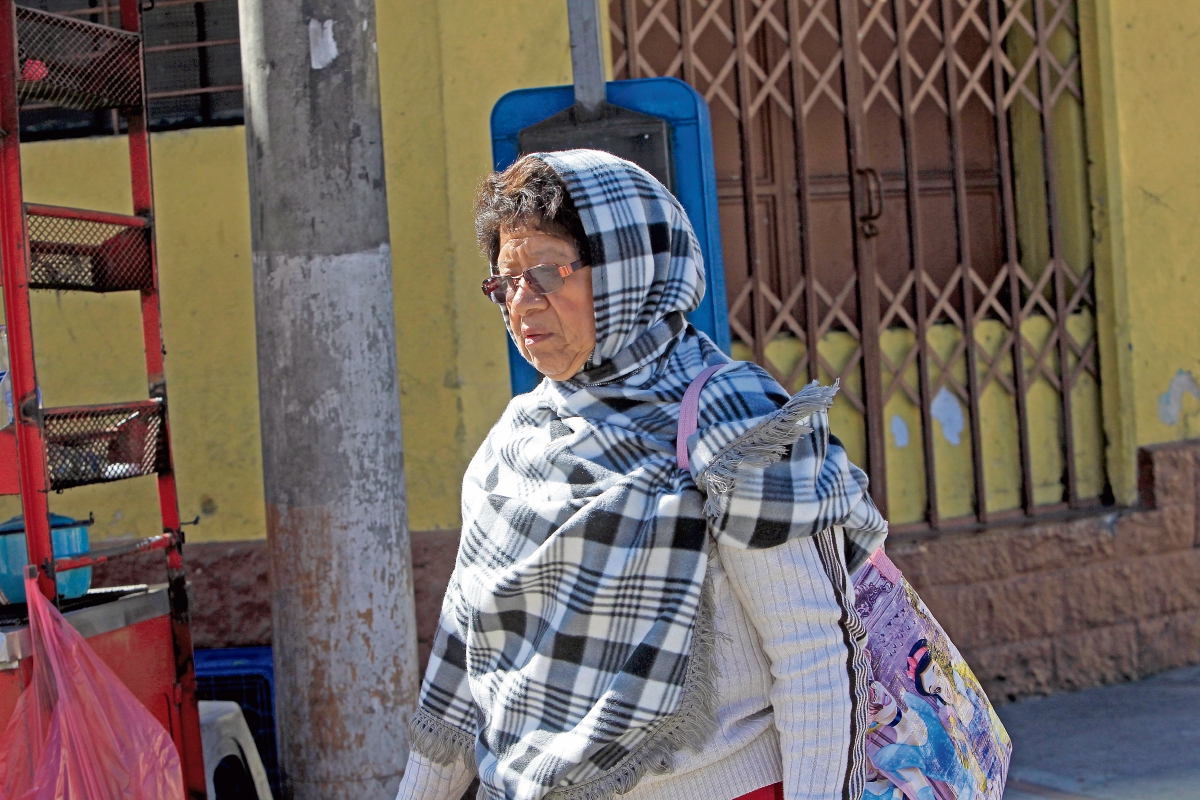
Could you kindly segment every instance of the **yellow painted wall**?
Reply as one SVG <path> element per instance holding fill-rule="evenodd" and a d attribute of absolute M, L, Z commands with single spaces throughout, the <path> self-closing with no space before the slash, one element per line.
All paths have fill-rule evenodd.
<path fill-rule="evenodd" d="M 455 528 L 458 520 L 458 491 L 465 464 L 509 397 L 504 333 L 499 317 L 475 287 L 487 266 L 475 246 L 470 209 L 474 187 L 490 167 L 489 112 L 497 97 L 517 87 L 570 82 L 565 4 L 504 0 L 482 15 L 470 0 L 398 0 L 377 5 L 385 144 L 396 290 L 397 331 L 411 525 L 415 529 Z M 1109 473 L 1119 500 L 1132 502 L 1135 485 L 1133 462 L 1137 445 L 1200 435 L 1200 355 L 1199 277 L 1200 157 L 1190 123 L 1200 115 L 1200 85 L 1194 79 L 1192 36 L 1200 32 L 1200 6 L 1187 0 L 1080 0 L 1098 311 L 1096 321 L 1079 315 L 1072 326 L 1097 326 L 1102 338 L 1103 402 Z M 156 134 L 153 138 L 168 375 L 183 515 L 203 517 L 192 540 L 247 539 L 264 535 L 243 129 L 238 127 Z M 48 405 L 144 397 L 134 297 L 38 294 L 34 302 L 39 369 Z M 122 138 L 37 143 L 23 148 L 28 199 L 128 212 L 128 170 Z M 98 515 L 98 538 L 156 533 L 153 482 L 146 479 L 71 491 L 51 499 L 60 513 Z M 1004 396 L 984 397 L 988 505 L 1001 509 L 1017 503 L 1013 415 Z M 888 436 L 889 473 L 912 478 L 889 482 L 893 515 L 898 522 L 919 518 L 923 490 L 919 418 L 912 404 L 896 395 L 887 410 L 905 420 L 911 436 L 907 449 Z M 943 517 L 969 512 L 972 488 L 955 465 L 969 462 L 969 439 L 957 446 L 938 440 L 939 488 Z M 834 409 L 839 433 L 856 455 L 866 450 L 861 419 L 844 403 Z M 1054 452 L 1034 453 L 1036 483 L 1054 492 L 1059 469 Z M 1053 397 L 1034 401 L 1034 439 L 1057 426 Z M 1101 444 L 1090 432 L 1076 443 L 1080 462 L 1095 466 Z M 801 357 L 794 342 L 772 343 L 770 356 L 781 364 Z M 1099 413 L 1095 388 L 1084 386 L 1076 402 L 1092 419 Z M 834 364 L 850 350 L 833 336 L 821 346 Z M 882 346 L 900 351 L 909 344 L 899 332 L 889 332 Z M 983 345 L 1005 334 L 982 327 L 976 333 Z M 1071 260 L 1087 261 L 1087 242 L 1080 239 Z M 19 510 L 12 498 L 0 499 L 0 516 Z M 1099 480 L 1094 469 L 1081 477 L 1087 486 Z"/>
<path fill-rule="evenodd" d="M 1159 416 L 1159 401 L 1181 370 L 1200 382 L 1200 179 L 1200 148 L 1195 135 L 1196 120 L 1200 118 L 1200 86 L 1196 72 L 1197 39 L 1200 35 L 1200 4 L 1186 0 L 1157 0 L 1153 4 L 1124 0 L 1113 3 L 1116 92 L 1125 235 L 1125 268 L 1127 272 L 1137 438 L 1139 445 L 1200 436 L 1200 398 L 1184 392 L 1178 421 L 1172 425 Z"/>
<path fill-rule="evenodd" d="M 386 160 L 393 259 L 396 281 L 396 310 L 410 521 L 412 529 L 451 529 L 459 527 L 459 493 L 464 467 L 510 398 L 504 327 L 499 313 L 478 289 L 488 265 L 475 244 L 472 205 L 475 189 L 491 167 L 489 115 L 496 99 L 515 88 L 568 83 L 571 76 L 566 4 L 526 0 L 503 0 L 487 4 L 486 13 L 472 0 L 397 0 L 376 4 Z"/>
<path fill-rule="evenodd" d="M 156 134 L 152 138 L 167 373 L 181 512 L 185 518 L 202 517 L 202 525 L 188 531 L 193 540 L 230 540 L 262 537 L 264 531 L 246 173 L 243 130 L 239 127 Z M 35 292 L 32 300 L 38 373 L 46 406 L 81 404 L 146 398 L 146 384 L 137 296 L 131 292 L 111 295 Z M 27 144 L 22 150 L 24 189 L 28 201 L 131 213 L 127 145 L 123 136 Z M 146 536 L 161 532 L 154 478 L 75 489 L 50 497 L 51 510 L 79 517 L 96 512 L 95 538 Z M 0 515 L 20 513 L 16 497 L 0 499 Z"/>
<path fill-rule="evenodd" d="M 505 333 L 500 316 L 477 288 L 487 264 L 475 245 L 471 207 L 476 186 L 491 166 L 489 115 L 495 100 L 513 88 L 570 82 L 571 71 L 565 5 L 515 0 L 491 3 L 485 15 L 469 0 L 409 0 L 377 4 L 382 93 L 410 526 L 418 531 L 459 526 L 459 489 L 465 465 L 509 398 Z M 152 139 L 167 371 L 182 516 L 203 518 L 188 534 L 191 541 L 254 539 L 264 534 L 244 129 L 231 127 L 155 134 Z M 47 406 L 146 397 L 136 297 L 36 293 L 33 301 L 39 373 Z M 29 201 L 130 212 L 127 146 L 121 137 L 34 143 L 22 148 L 26 196 Z M 95 538 L 151 535 L 159 531 L 154 482 L 149 478 L 72 490 L 50 498 L 53 511 L 76 516 L 96 512 Z M 0 519 L 20 512 L 17 498 L 0 498 Z"/>
<path fill-rule="evenodd" d="M 1200 150 L 1193 131 L 1200 114 L 1200 85 L 1196 80 L 1196 44 L 1200 31 L 1200 5 L 1190 0 L 1090 0 L 1081 4 L 1088 140 L 1097 262 L 1098 323 L 1101 333 L 1105 428 L 1109 443 L 1109 464 L 1117 500 L 1128 503 L 1136 499 L 1136 446 L 1200 436 L 1200 228 L 1195 224 L 1200 212 Z"/>
<path fill-rule="evenodd" d="M 926 490 L 920 409 L 898 388 L 885 403 L 885 448 L 889 521 L 900 525 L 923 520 L 926 508 Z M 983 392 L 980 413 L 986 507 L 992 513 L 1020 508 L 1022 498 L 1017 411 L 1014 398 L 996 379 L 990 382 Z M 1063 461 L 1060 442 L 1061 408 L 1059 395 L 1044 376 L 1030 382 L 1027 404 L 1035 503 L 1050 504 L 1061 502 Z M 975 492 L 967 405 L 958 400 L 965 425 L 950 431 L 935 416 L 933 436 L 937 502 L 942 520 L 972 516 Z M 1072 390 L 1078 492 L 1082 498 L 1096 497 L 1104 490 L 1099 388 L 1089 376 L 1083 376 Z M 830 412 L 831 427 L 855 463 L 867 464 L 865 420 L 842 392 Z M 965 358 L 951 358 L 961 340 L 961 331 L 951 324 L 932 325 L 927 337 L 932 350 L 950 365 L 954 381 L 965 387 Z M 847 332 L 830 332 L 819 345 L 823 360 L 839 370 L 857 350 L 857 341 Z M 779 337 L 767 346 L 767 357 L 782 374 L 788 374 L 804 355 L 804 344 L 792 337 Z M 883 331 L 880 342 L 883 353 L 895 364 L 903 363 L 916 338 L 906 328 Z M 985 320 L 975 328 L 976 342 L 993 358 L 1007 342 L 1008 330 L 998 320 Z M 1021 333 L 1037 349 L 1044 345 L 1052 329 L 1046 317 L 1033 317 L 1025 322 Z M 1095 329 L 1090 314 L 1078 313 L 1067 324 L 1077 339 L 1087 340 Z M 842 388 L 862 397 L 861 370 L 850 371 Z M 906 369 L 904 379 L 909 387 L 919 387 L 916 363 Z M 1001 362 L 999 376 L 1012 382 L 1012 361 L 1010 356 Z M 750 350 L 740 343 L 734 345 L 734 357 L 750 359 Z M 1057 371 L 1056 353 L 1047 359 L 1047 370 Z M 884 387 L 892 385 L 892 376 L 884 369 Z M 930 377 L 935 386 L 941 376 L 935 367 Z M 987 375 L 986 366 L 979 364 L 980 381 Z M 822 373 L 821 381 L 828 384 L 833 376 Z M 903 437 L 896 435 L 897 416 Z M 799 390 L 803 378 L 790 390 Z"/>

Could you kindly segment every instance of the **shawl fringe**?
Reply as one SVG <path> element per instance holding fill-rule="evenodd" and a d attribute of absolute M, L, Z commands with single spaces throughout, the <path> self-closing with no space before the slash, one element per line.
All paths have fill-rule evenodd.
<path fill-rule="evenodd" d="M 806 386 L 783 406 L 764 421 L 726 445 L 712 460 L 700 477 L 707 495 L 704 512 L 711 517 L 720 516 L 723 501 L 733 492 L 738 471 L 744 466 L 764 468 L 780 460 L 789 446 L 813 430 L 808 420 L 813 413 L 828 411 L 839 388 L 837 380 L 832 386 L 821 386 L 815 381 Z"/>
<path fill-rule="evenodd" d="M 436 764 L 447 765 L 460 758 L 468 765 L 473 764 L 475 741 L 472 735 L 452 725 L 422 709 L 418 708 L 409 721 L 408 727 L 410 747 Z"/>
<path fill-rule="evenodd" d="M 718 703 L 715 685 L 718 670 L 715 653 L 718 636 L 714 621 L 714 604 L 711 583 L 707 578 L 703 584 L 693 634 L 693 644 L 683 686 L 680 707 L 612 770 L 578 785 L 553 788 L 546 796 L 546 800 L 607 800 L 617 794 L 624 794 L 633 789 L 646 774 L 664 774 L 673 770 L 675 753 L 684 747 L 699 753 L 715 732 Z"/>

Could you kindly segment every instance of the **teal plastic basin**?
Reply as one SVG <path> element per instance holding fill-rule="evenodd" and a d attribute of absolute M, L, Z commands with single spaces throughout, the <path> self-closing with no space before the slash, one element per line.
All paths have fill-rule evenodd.
<path fill-rule="evenodd" d="M 0 525 L 0 591 L 8 603 L 23 603 L 26 599 L 23 573 L 28 561 L 27 547 L 23 516 L 16 516 Z M 50 514 L 52 546 L 55 558 L 72 557 L 86 554 L 90 551 L 88 529 L 89 521 L 79 521 L 62 515 Z M 82 597 L 89 590 L 92 577 L 92 567 L 85 567 L 56 573 L 58 595 L 68 599 Z"/>

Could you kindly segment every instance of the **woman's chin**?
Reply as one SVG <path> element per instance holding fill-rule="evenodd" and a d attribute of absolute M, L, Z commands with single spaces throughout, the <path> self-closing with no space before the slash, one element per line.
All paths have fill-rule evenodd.
<path fill-rule="evenodd" d="M 562 365 L 550 362 L 544 359 L 540 359 L 535 356 L 527 356 L 527 358 L 533 366 L 541 375 L 555 379 L 555 376 L 562 372 Z"/>
<path fill-rule="evenodd" d="M 567 380 L 576 373 L 560 367 L 547 367 L 539 366 L 535 361 L 534 365 L 539 373 L 553 380 L 560 381 Z"/>
<path fill-rule="evenodd" d="M 570 377 L 575 373 L 570 372 L 572 361 L 557 354 L 539 354 L 535 348 L 530 348 L 523 354 L 539 373 L 554 380 L 564 380 Z"/>

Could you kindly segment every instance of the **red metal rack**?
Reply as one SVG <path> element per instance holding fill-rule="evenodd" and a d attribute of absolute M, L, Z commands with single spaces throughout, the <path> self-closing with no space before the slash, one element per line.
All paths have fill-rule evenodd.
<path fill-rule="evenodd" d="M 0 431 L 0 494 L 21 494 L 30 563 L 38 566 L 40 590 L 49 598 L 56 599 L 55 571 L 92 565 L 135 552 L 166 550 L 168 613 L 157 619 L 152 600 L 140 603 L 148 609 L 138 621 L 95 638 L 97 652 L 111 654 L 113 667 L 172 733 L 184 766 L 184 779 L 191 799 L 206 797 L 176 486 L 173 474 L 165 383 L 142 48 L 140 0 L 120 0 L 120 29 L 17 6 L 13 0 L 0 0 L 0 244 L 15 423 Z M 30 290 L 101 292 L 136 291 L 140 295 L 148 386 L 148 398 L 120 404 L 41 409 L 39 400 L 30 312 Z M 116 109 L 127 125 L 134 215 L 125 215 L 24 203 L 21 183 L 19 106 L 28 101 L 82 110 Z M 72 559 L 53 559 L 47 492 L 146 475 L 156 475 L 163 533 L 145 541 Z M 147 669 L 167 649 L 174 671 Z"/>

